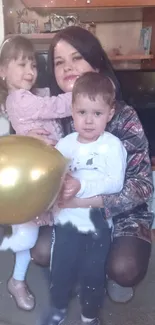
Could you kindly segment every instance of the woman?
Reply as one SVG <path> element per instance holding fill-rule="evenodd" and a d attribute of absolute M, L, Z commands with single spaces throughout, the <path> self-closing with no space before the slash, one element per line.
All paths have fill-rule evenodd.
<path fill-rule="evenodd" d="M 51 94 L 56 95 L 64 92 L 71 91 L 75 81 L 83 72 L 92 71 L 100 72 L 110 77 L 113 81 L 115 85 L 117 94 L 117 101 L 116 114 L 108 126 L 107 130 L 120 138 L 127 150 L 128 154 L 128 159 L 125 182 L 123 190 L 118 194 L 95 197 L 90 199 L 71 199 L 66 206 L 65 201 L 63 206 L 70 207 L 90 207 L 104 208 L 107 218 L 112 217 L 114 224 L 114 230 L 113 239 L 109 256 L 107 272 L 109 278 L 116 282 L 118 286 L 110 286 L 109 289 L 117 289 L 117 293 L 123 287 L 127 287 L 128 291 L 123 291 L 120 293 L 127 293 L 124 300 L 128 300 L 132 295 L 132 291 L 130 287 L 134 286 L 140 282 L 146 273 L 148 266 L 151 249 L 151 233 L 150 229 L 152 222 L 153 214 L 148 212 L 147 202 L 152 195 L 153 189 L 151 168 L 148 151 L 148 143 L 140 122 L 135 111 L 121 100 L 121 96 L 119 86 L 111 65 L 107 57 L 98 40 L 89 32 L 79 27 L 70 27 L 59 32 L 54 36 L 49 51 L 49 66 L 50 76 Z M 49 263 L 51 239 L 51 229 L 42 227 L 38 241 L 35 247 L 32 251 L 32 256 L 37 263 L 44 265 Z M 62 127 L 65 135 L 73 131 L 72 118 L 64 119 Z M 66 186 L 75 193 L 79 191 L 80 185 L 77 180 L 71 179 Z M 114 297 L 115 292 L 111 291 L 110 294 L 113 299 L 119 300 L 119 297 Z M 38 134 L 42 132 L 38 130 Z"/>

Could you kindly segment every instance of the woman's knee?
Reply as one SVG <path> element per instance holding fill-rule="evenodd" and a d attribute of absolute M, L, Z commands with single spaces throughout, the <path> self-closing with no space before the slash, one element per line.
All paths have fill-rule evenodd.
<path fill-rule="evenodd" d="M 51 246 L 52 231 L 52 227 L 47 226 L 45 227 L 41 227 L 39 231 L 39 234 L 38 239 L 35 246 L 31 249 L 31 256 L 34 262 L 39 265 L 44 266 L 49 266 L 50 262 Z"/>
<path fill-rule="evenodd" d="M 137 238 L 127 237 L 121 237 L 114 240 L 111 252 L 109 256 L 108 265 L 108 276 L 120 285 L 127 287 L 133 286 L 139 283 L 144 277 L 147 271 L 149 260 L 151 249 L 151 245 L 143 240 Z"/>
<path fill-rule="evenodd" d="M 50 253 L 48 253 L 44 247 L 41 246 L 43 245 L 37 245 L 37 244 L 31 249 L 30 253 L 31 251 L 31 257 L 33 261 L 34 261 L 36 265 L 37 264 L 41 266 L 49 266 L 50 262 Z"/>
<path fill-rule="evenodd" d="M 116 259 L 109 259 L 108 266 L 108 276 L 112 279 L 117 283 L 122 286 L 128 287 L 135 285 L 135 281 L 136 283 L 138 276 L 139 278 L 139 266 L 137 265 L 137 261 L 133 258 L 127 259 L 129 258 L 122 256 L 120 256 Z"/>

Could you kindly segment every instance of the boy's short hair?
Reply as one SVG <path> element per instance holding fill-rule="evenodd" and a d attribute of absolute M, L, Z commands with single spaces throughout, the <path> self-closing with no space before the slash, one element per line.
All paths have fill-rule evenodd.
<path fill-rule="evenodd" d="M 76 100 L 78 95 L 88 96 L 90 100 L 95 101 L 95 100 L 98 95 L 102 97 L 104 102 L 113 108 L 114 106 L 116 93 L 115 91 L 115 87 L 113 83 L 109 77 L 105 76 L 102 74 L 95 72 L 88 72 L 86 73 L 85 73 L 77 79 L 74 85 L 72 95 L 72 104 L 74 104 L 75 100 Z"/>

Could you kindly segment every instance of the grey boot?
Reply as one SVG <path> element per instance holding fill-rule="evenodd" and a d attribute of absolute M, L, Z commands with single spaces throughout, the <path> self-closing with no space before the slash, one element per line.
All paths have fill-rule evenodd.
<path fill-rule="evenodd" d="M 115 282 L 112 280 L 108 280 L 107 287 L 107 292 L 111 300 L 118 303 L 126 303 L 130 301 L 133 297 L 134 293 L 134 291 L 132 287 L 123 287 L 119 285 Z"/>

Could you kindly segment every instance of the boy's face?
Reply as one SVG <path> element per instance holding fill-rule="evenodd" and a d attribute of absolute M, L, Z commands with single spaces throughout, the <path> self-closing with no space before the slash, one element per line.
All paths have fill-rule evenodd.
<path fill-rule="evenodd" d="M 72 110 L 72 114 L 76 131 L 79 133 L 79 141 L 85 143 L 96 141 L 99 136 L 104 132 L 107 124 L 112 118 L 115 112 L 114 108 L 109 107 L 109 105 L 104 102 L 103 98 L 99 95 L 97 95 L 94 101 L 89 98 L 88 96 L 84 95 L 77 95 L 74 103 L 73 104 Z"/>

